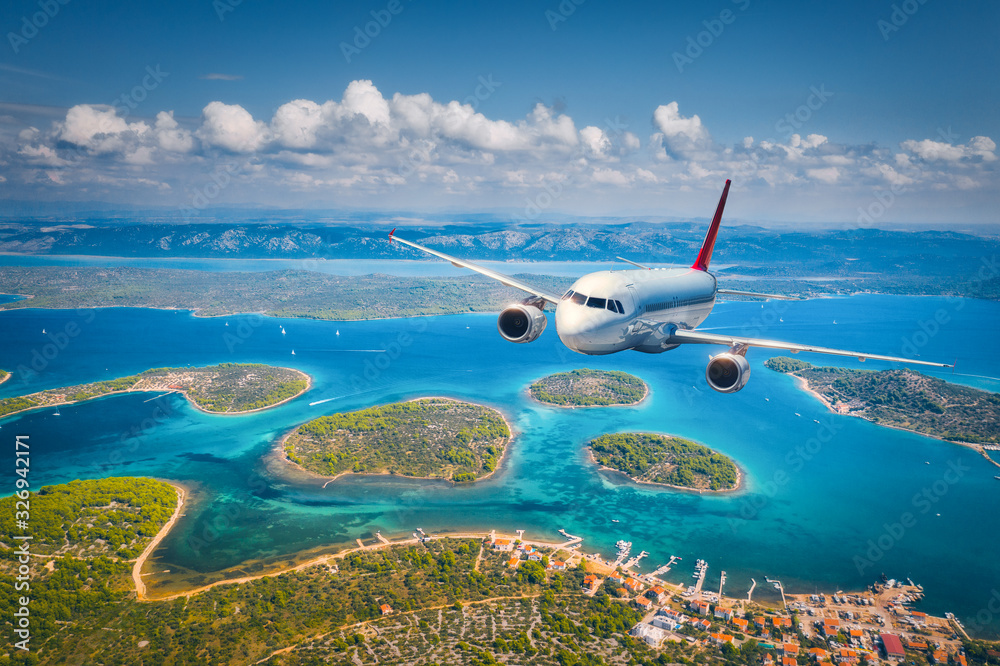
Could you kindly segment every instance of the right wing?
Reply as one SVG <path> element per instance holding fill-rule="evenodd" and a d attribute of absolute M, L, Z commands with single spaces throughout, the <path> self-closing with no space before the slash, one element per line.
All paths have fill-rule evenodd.
<path fill-rule="evenodd" d="M 445 260 L 458 267 L 463 267 L 487 276 L 498 281 L 507 286 L 526 292 L 554 305 L 559 302 L 560 297 L 545 290 L 534 287 L 517 279 L 465 260 L 454 257 L 401 238 L 395 235 L 395 228 L 389 235 L 390 243 L 394 240 Z"/>
<path fill-rule="evenodd" d="M 789 351 L 793 353 L 807 352 L 856 358 L 862 362 L 867 359 L 941 367 L 954 367 L 954 365 L 899 357 L 836 349 L 772 340 L 753 338 L 723 334 L 708 333 L 696 330 L 688 330 L 674 329 L 667 340 L 676 343 L 716 344 L 732 347 L 744 346 L 765 348 Z"/>

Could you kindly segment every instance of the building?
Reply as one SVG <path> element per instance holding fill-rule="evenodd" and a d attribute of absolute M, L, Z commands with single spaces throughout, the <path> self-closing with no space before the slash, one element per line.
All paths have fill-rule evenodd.
<path fill-rule="evenodd" d="M 717 618 L 723 619 L 727 621 L 732 619 L 733 615 L 732 609 L 719 606 L 717 606 L 714 612 L 714 616 Z"/>
<path fill-rule="evenodd" d="M 652 603 L 649 599 L 644 596 L 637 596 L 632 602 L 639 608 L 644 611 L 652 609 Z"/>
<path fill-rule="evenodd" d="M 493 549 L 496 551 L 513 551 L 513 545 L 509 539 L 498 539 L 493 540 Z"/>
<path fill-rule="evenodd" d="M 566 569 L 566 563 L 562 561 L 556 560 L 551 560 L 549 566 L 550 569 L 560 571 Z"/>
<path fill-rule="evenodd" d="M 786 643 L 782 645 L 782 650 L 783 656 L 797 657 L 799 650 L 799 646 L 795 644 L 791 643 Z"/>
<path fill-rule="evenodd" d="M 733 640 L 733 636 L 727 634 L 721 633 L 710 633 L 710 640 L 712 643 L 720 646 L 724 644 L 728 643 L 732 644 Z"/>
<path fill-rule="evenodd" d="M 585 576 L 583 583 L 583 588 L 584 590 L 592 593 L 596 591 L 600 583 L 600 581 L 595 574 L 589 574 Z"/>
<path fill-rule="evenodd" d="M 533 551 L 528 556 L 528 560 L 532 561 L 541 562 L 543 558 L 542 554 L 536 551 Z"/>
<path fill-rule="evenodd" d="M 823 661 L 827 660 L 828 656 L 828 652 L 824 649 L 820 648 L 809 648 L 808 653 L 810 657 L 817 661 Z"/>
<path fill-rule="evenodd" d="M 835 656 L 835 661 L 840 664 L 856 664 L 859 659 L 857 651 L 847 648 L 838 650 Z"/>
<path fill-rule="evenodd" d="M 703 615 L 707 615 L 710 610 L 710 606 L 708 602 L 701 600 L 692 600 L 688 605 L 690 610 L 698 613 Z"/>
<path fill-rule="evenodd" d="M 905 658 L 905 652 L 899 637 L 892 634 L 881 634 L 880 637 L 886 657 L 889 659 L 897 659 L 901 660 Z"/>
<path fill-rule="evenodd" d="M 772 622 L 775 627 L 784 628 L 791 628 L 792 625 L 791 618 L 785 617 L 773 617 Z"/>
<path fill-rule="evenodd" d="M 797 661 L 795 657 L 783 656 L 782 659 L 782 666 L 797 666 Z"/>
<path fill-rule="evenodd" d="M 943 650 L 935 650 L 933 654 L 931 659 L 932 663 L 939 664 L 946 664 L 948 660 L 948 654 Z"/>
<path fill-rule="evenodd" d="M 639 592 L 642 588 L 642 584 L 637 580 L 633 578 L 630 578 L 623 583 L 623 584 L 629 591 L 634 592 Z"/>
<path fill-rule="evenodd" d="M 656 602 L 662 602 L 667 595 L 665 590 L 662 586 L 656 585 L 646 592 L 646 596 L 649 597 Z"/>
<path fill-rule="evenodd" d="M 749 623 L 746 619 L 740 618 L 732 618 L 732 623 L 738 630 L 745 633 L 747 631 Z"/>
<path fill-rule="evenodd" d="M 703 631 L 708 631 L 711 626 L 711 622 L 706 619 L 695 621 L 692 626 Z"/>
<path fill-rule="evenodd" d="M 507 566 L 510 568 L 516 568 L 519 564 L 521 560 L 518 557 L 514 556 L 516 557 L 511 557 L 508 561 Z"/>
<path fill-rule="evenodd" d="M 674 618 L 663 615 L 658 615 L 653 617 L 650 623 L 654 626 L 658 628 L 670 631 L 676 630 L 680 627 L 680 623 Z"/>
<path fill-rule="evenodd" d="M 634 637 L 642 640 L 652 647 L 657 648 L 667 636 L 666 632 L 659 628 L 643 623 L 638 623 L 629 633 Z"/>
<path fill-rule="evenodd" d="M 391 606 L 388 604 L 381 604 L 380 609 L 381 613 L 383 616 L 391 614 L 392 612 Z"/>

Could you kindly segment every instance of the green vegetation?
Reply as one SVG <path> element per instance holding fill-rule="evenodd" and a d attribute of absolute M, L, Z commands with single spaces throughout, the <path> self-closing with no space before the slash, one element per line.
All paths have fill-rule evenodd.
<path fill-rule="evenodd" d="M 819 394 L 836 411 L 865 418 L 878 424 L 905 429 L 953 441 L 976 443 L 1000 443 L 1000 395 L 949 383 L 908 369 L 875 371 L 813 366 L 807 363 L 777 356 L 764 364 L 771 369 L 792 374 L 805 380 L 809 388 Z"/>
<path fill-rule="evenodd" d="M 616 371 L 602 371 L 587 369 L 579 369 L 573 371 L 553 374 L 543 378 L 532 384 L 529 389 L 530 396 L 541 402 L 563 406 L 588 406 L 631 405 L 639 402 L 646 396 L 648 389 L 645 383 L 639 378 L 624 372 Z"/>
<path fill-rule="evenodd" d="M 308 470 L 326 476 L 335 476 L 344 472 L 400 475 L 416 477 L 449 478 L 456 482 L 468 482 L 493 471 L 502 456 L 511 434 L 502 416 L 494 410 L 484 406 L 444 399 L 434 398 L 385 405 L 364 410 L 321 417 L 302 425 L 287 438 L 284 445 L 287 457 Z"/>
<path fill-rule="evenodd" d="M 774 357 L 765 361 L 765 366 L 770 369 L 782 373 L 792 373 L 813 367 L 810 363 L 797 359 L 786 357 Z"/>
<path fill-rule="evenodd" d="M 41 662 L 19 660 L 27 654 L 14 650 L 15 663 L 68 663 L 46 652 L 60 644 L 68 622 L 102 626 L 105 620 L 112 620 L 117 608 L 134 592 L 130 575 L 132 565 L 127 559 L 137 557 L 169 518 L 176 506 L 177 494 L 169 484 L 145 478 L 114 478 L 101 480 L 76 481 L 64 485 L 43 487 L 23 501 L 14 496 L 0 498 L 0 529 L 4 535 L 30 534 L 31 571 L 28 589 L 15 589 L 15 577 L 21 564 L 13 547 L 3 549 L 0 559 L 0 613 L 11 619 L 22 595 L 30 598 L 31 646 L 34 656 L 41 652 Z M 21 530 L 15 523 L 16 511 L 23 511 L 25 502 L 30 507 L 29 529 Z M 6 631 L 4 651 L 10 650 L 11 632 Z"/>
<path fill-rule="evenodd" d="M 738 486 L 739 473 L 735 463 L 731 459 L 704 446 L 681 438 L 645 433 L 604 434 L 588 443 L 598 464 L 623 472 L 638 482 L 660 483 L 694 489 L 731 490 Z"/>
<path fill-rule="evenodd" d="M 10 375 L 7 371 L 0 369 L 0 384 L 8 379 Z"/>
<path fill-rule="evenodd" d="M 224 363 L 216 366 L 196 368 L 162 368 L 149 370 L 138 375 L 43 391 L 24 396 L 0 399 L 0 416 L 42 406 L 83 401 L 115 392 L 173 390 L 183 391 L 192 401 L 205 410 L 218 413 L 238 413 L 271 406 L 305 391 L 308 386 L 308 377 L 297 370 L 257 364 Z"/>

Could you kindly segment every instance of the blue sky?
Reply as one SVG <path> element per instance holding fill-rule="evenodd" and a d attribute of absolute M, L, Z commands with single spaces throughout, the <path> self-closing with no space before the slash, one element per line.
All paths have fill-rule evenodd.
<path fill-rule="evenodd" d="M 14 0 L 1 21 L 5 37 L 0 53 L 0 200 L 94 200 L 196 208 L 227 203 L 416 210 L 507 210 L 531 220 L 551 212 L 585 215 L 708 215 L 725 177 L 735 180 L 730 213 L 744 220 L 852 224 L 907 223 L 969 224 L 997 222 L 996 143 L 1000 130 L 999 5 L 989 2 L 766 2 L 758 1 L 615 3 L 594 0 L 488 3 L 387 0 L 353 3 L 211 0 L 151 3 Z"/>

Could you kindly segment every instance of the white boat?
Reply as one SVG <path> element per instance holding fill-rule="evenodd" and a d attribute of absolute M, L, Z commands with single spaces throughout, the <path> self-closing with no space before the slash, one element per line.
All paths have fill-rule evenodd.
<path fill-rule="evenodd" d="M 46 329 L 43 328 L 42 333 L 43 335 L 46 334 Z"/>
<path fill-rule="evenodd" d="M 286 335 L 286 331 L 282 326 L 281 330 L 281 334 L 283 335 Z"/>
<path fill-rule="evenodd" d="M 293 349 L 291 352 L 291 355 L 295 355 L 295 351 Z"/>
<path fill-rule="evenodd" d="M 340 335 L 339 328 L 336 332 L 336 335 L 338 336 Z"/>

